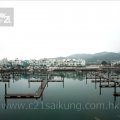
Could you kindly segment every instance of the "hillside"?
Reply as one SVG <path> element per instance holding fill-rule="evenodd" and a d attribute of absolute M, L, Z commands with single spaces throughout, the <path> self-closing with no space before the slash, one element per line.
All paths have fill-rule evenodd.
<path fill-rule="evenodd" d="M 120 53 L 108 52 L 99 52 L 101 53 L 91 54 L 75 54 L 65 57 L 67 58 L 74 59 L 72 58 L 79 59 L 85 59 L 87 62 L 92 63 L 99 63 L 104 60 L 106 61 L 119 60 L 120 60 Z"/>

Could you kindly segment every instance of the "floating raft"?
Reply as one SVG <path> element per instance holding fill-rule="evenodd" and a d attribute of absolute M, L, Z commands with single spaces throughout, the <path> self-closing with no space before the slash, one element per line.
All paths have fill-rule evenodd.
<path fill-rule="evenodd" d="M 120 79 L 120 77 L 109 77 L 112 79 Z"/>
<path fill-rule="evenodd" d="M 87 77 L 89 76 L 85 77 L 88 79 L 99 79 L 99 77 Z"/>
<path fill-rule="evenodd" d="M 10 80 L 0 80 L 0 82 L 10 82 Z"/>
<path fill-rule="evenodd" d="M 45 81 L 42 81 L 41 85 L 38 89 L 34 94 L 7 94 L 6 93 L 5 98 L 40 98 L 41 97 L 45 87 L 46 87 L 47 81 L 48 80 L 43 80 Z"/>
<path fill-rule="evenodd" d="M 92 80 L 91 82 L 95 83 L 96 82 L 114 82 L 114 80 Z"/>
<path fill-rule="evenodd" d="M 36 98 L 40 98 L 44 90 L 44 87 L 45 89 L 47 82 L 48 84 L 47 80 L 44 80 L 41 84 L 41 85 L 35 93 L 34 97 Z"/>
<path fill-rule="evenodd" d="M 28 80 L 28 82 L 43 82 L 43 80 Z"/>
<path fill-rule="evenodd" d="M 120 92 L 116 92 L 118 93 L 114 93 L 113 96 L 120 96 Z"/>
<path fill-rule="evenodd" d="M 115 80 L 113 81 L 117 83 L 120 84 L 120 81 L 118 80 Z"/>
<path fill-rule="evenodd" d="M 47 82 L 64 82 L 64 80 L 47 80 Z M 43 82 L 43 80 L 29 80 L 29 82 Z"/>
<path fill-rule="evenodd" d="M 5 95 L 5 98 L 35 98 L 35 95 L 33 94 L 9 94 Z"/>
<path fill-rule="evenodd" d="M 64 80 L 48 80 L 48 82 L 64 82 Z"/>
<path fill-rule="evenodd" d="M 100 85 L 101 88 L 111 88 L 115 87 L 120 87 L 120 85 L 116 85 L 116 86 L 114 84 L 111 84 L 107 85 Z"/>

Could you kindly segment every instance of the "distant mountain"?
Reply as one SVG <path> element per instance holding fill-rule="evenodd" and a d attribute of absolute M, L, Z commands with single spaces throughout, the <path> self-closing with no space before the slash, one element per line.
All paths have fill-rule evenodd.
<path fill-rule="evenodd" d="M 92 54 L 72 54 L 74 55 L 67 56 L 67 58 L 72 59 L 85 59 L 85 60 L 89 59 L 94 55 Z"/>
<path fill-rule="evenodd" d="M 100 52 L 102 53 L 97 53 L 93 55 L 94 56 L 87 60 L 92 61 L 104 61 L 102 60 L 109 61 L 116 60 L 120 60 L 120 53 L 108 52 Z"/>
<path fill-rule="evenodd" d="M 101 53 L 89 54 L 74 54 L 66 57 L 66 58 L 73 59 L 84 59 L 89 63 L 102 63 L 100 62 L 104 60 L 105 61 L 109 61 L 107 62 L 114 60 L 120 60 L 120 53 L 108 52 L 99 52 Z"/>
<path fill-rule="evenodd" d="M 67 57 L 58 57 L 55 59 L 65 59 Z"/>

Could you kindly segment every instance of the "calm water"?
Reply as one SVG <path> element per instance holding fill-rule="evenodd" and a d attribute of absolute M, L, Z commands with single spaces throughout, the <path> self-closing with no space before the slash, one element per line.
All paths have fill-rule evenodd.
<path fill-rule="evenodd" d="M 100 89 L 99 84 L 101 83 L 94 84 L 96 83 L 90 82 L 94 79 L 86 79 L 85 77 L 78 74 L 74 72 L 65 72 L 63 73 L 59 73 L 65 75 L 64 80 L 64 82 L 48 82 L 48 86 L 45 87 L 42 97 L 39 99 L 4 99 L 5 93 L 5 83 L 1 82 L 0 83 L 0 114 L 1 112 L 0 119 L 3 120 L 27 120 L 25 119 L 34 120 L 42 119 L 47 120 L 53 119 L 62 120 L 67 120 L 67 119 L 71 120 L 75 119 L 75 120 L 79 119 L 84 120 L 116 120 L 120 120 L 120 107 L 119 103 L 120 99 L 119 97 L 115 98 L 113 95 L 114 91 L 114 88 L 104 88 Z M 28 79 L 35 80 L 42 79 L 46 79 L 46 76 L 41 76 L 41 74 L 30 74 L 28 75 L 22 75 L 14 76 L 14 80 L 13 78 L 10 79 L 10 83 L 6 83 L 7 85 L 7 93 L 15 94 L 20 93 L 20 94 L 25 93 L 34 93 L 37 91 L 41 84 L 41 82 L 34 82 L 28 83 Z M 61 76 L 52 76 L 51 79 L 57 80 L 61 80 Z M 120 88 L 117 88 L 117 91 L 120 92 Z"/>

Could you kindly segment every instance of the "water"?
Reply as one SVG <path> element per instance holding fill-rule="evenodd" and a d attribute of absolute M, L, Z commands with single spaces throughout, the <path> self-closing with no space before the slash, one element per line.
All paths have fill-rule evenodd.
<path fill-rule="evenodd" d="M 120 118 L 120 107 L 119 102 L 120 98 L 118 97 L 115 98 L 113 95 L 114 91 L 114 88 L 101 88 L 100 90 L 99 83 L 96 84 L 91 82 L 92 79 L 86 79 L 83 75 L 83 77 L 80 75 L 74 72 L 64 72 L 59 74 L 65 74 L 64 81 L 65 82 L 48 82 L 48 86 L 45 87 L 42 97 L 38 99 L 4 99 L 5 93 L 5 83 L 0 82 L 0 114 L 1 112 L 0 119 L 3 120 L 10 120 L 8 119 L 15 120 L 27 120 L 25 119 L 34 120 L 42 119 L 46 120 L 55 119 L 60 120 L 64 120 L 68 119 L 71 120 L 75 119 L 75 120 L 79 119 L 84 120 L 107 120 L 105 119 L 114 120 L 119 120 Z M 17 93 L 30 93 L 34 94 L 37 91 L 41 84 L 41 82 L 34 82 L 28 83 L 28 79 L 36 80 L 37 79 L 47 79 L 46 76 L 42 76 L 37 74 L 31 74 L 27 75 L 20 75 L 10 79 L 10 83 L 8 84 L 7 82 L 7 93 L 12 93 L 10 94 Z M 61 80 L 61 76 L 54 76 L 51 78 L 57 80 Z M 120 90 L 120 88 L 117 88 L 118 93 Z"/>

